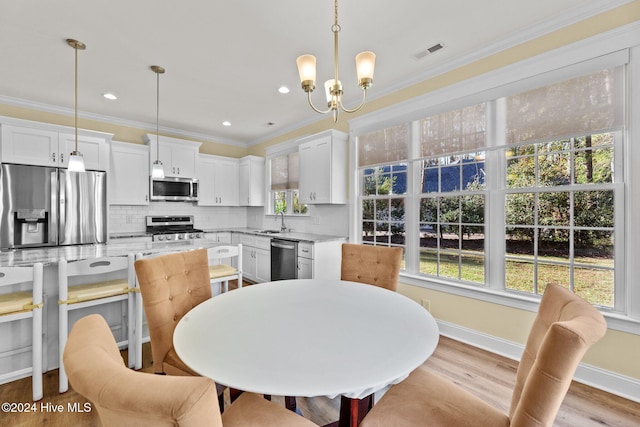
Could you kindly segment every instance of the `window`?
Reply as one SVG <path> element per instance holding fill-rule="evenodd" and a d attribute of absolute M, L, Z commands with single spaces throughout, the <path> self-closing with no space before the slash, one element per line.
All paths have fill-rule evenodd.
<path fill-rule="evenodd" d="M 291 153 L 271 158 L 269 163 L 271 182 L 269 196 L 269 213 L 276 214 L 282 212 L 288 215 L 307 214 L 307 206 L 299 202 L 298 186 L 299 178 L 299 156 L 297 151 Z"/>
<path fill-rule="evenodd" d="M 363 167 L 360 172 L 361 182 L 362 242 L 366 244 L 405 247 L 405 199 L 407 192 L 407 164 L 406 160 L 407 156 L 409 129 L 407 124 L 363 135 L 358 139 L 359 149 L 359 165 Z"/>
<path fill-rule="evenodd" d="M 357 135 L 359 185 L 359 231 L 363 243 L 403 247 L 405 251 L 404 271 L 411 275 L 445 283 L 471 286 L 477 289 L 487 288 L 509 294 L 540 295 L 548 283 L 559 283 L 606 310 L 624 311 L 624 279 L 621 274 L 624 257 L 624 186 L 622 169 L 624 126 L 624 66 L 614 66 L 591 73 L 469 105 L 450 109 L 407 123 Z"/>

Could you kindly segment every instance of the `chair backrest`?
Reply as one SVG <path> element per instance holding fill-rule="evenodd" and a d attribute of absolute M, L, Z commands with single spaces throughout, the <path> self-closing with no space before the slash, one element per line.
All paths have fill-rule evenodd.
<path fill-rule="evenodd" d="M 234 258 L 237 258 L 237 269 L 242 271 L 242 244 L 236 245 L 229 245 L 212 247 L 207 249 L 209 261 L 213 263 L 217 263 L 223 260 Z"/>
<path fill-rule="evenodd" d="M 202 377 L 171 377 L 139 372 L 126 368 L 116 343 L 106 322 L 100 315 L 94 314 L 79 319 L 73 327 L 64 350 L 63 362 L 74 390 L 89 400 L 98 413 L 103 426 L 222 426 L 218 404 L 215 383 L 210 379 Z"/>
<path fill-rule="evenodd" d="M 395 291 L 397 289 L 399 273 L 402 259 L 402 248 L 398 247 L 388 247 L 357 244 L 350 244 L 344 243 L 342 247 L 341 279 L 351 281 L 369 284 Z"/>
<path fill-rule="evenodd" d="M 557 285 L 549 284 L 546 288 L 533 324 L 518 368 L 516 381 L 509 414 L 512 427 L 533 426 L 552 426 L 560 406 L 569 387 L 578 364 L 589 347 L 600 339 L 606 333 L 607 327 L 605 319 L 596 308 L 569 290 Z"/>
<path fill-rule="evenodd" d="M 135 269 L 138 279 L 149 330 L 155 372 L 163 372 L 163 362 L 167 354 L 173 347 L 173 333 L 178 322 L 191 309 L 212 296 L 209 275 L 209 268 L 206 248 L 149 258 L 140 259 L 135 262 Z"/>

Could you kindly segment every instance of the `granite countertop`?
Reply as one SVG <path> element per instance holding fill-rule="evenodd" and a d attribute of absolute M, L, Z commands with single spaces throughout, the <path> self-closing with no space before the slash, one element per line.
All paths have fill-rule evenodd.
<path fill-rule="evenodd" d="M 260 236 L 272 237 L 281 239 L 297 241 L 304 241 L 314 243 L 333 241 L 347 241 L 346 237 L 341 236 L 307 233 L 302 233 L 293 231 L 279 232 L 277 229 L 275 233 L 269 232 L 265 232 L 265 229 L 240 227 L 238 228 L 231 228 L 209 229 L 204 229 L 204 233 L 229 232 L 247 234 L 252 234 Z"/>
<path fill-rule="evenodd" d="M 118 243 L 111 242 L 106 244 L 64 246 L 13 250 L 0 252 L 0 267 L 17 266 L 29 266 L 35 263 L 42 263 L 46 265 L 55 263 L 61 258 L 70 261 L 111 256 L 125 256 L 131 253 L 135 254 L 140 253 L 144 255 L 167 252 L 191 250 L 219 246 L 219 242 L 207 239 L 197 239 L 197 240 L 173 242 L 140 242 Z"/>

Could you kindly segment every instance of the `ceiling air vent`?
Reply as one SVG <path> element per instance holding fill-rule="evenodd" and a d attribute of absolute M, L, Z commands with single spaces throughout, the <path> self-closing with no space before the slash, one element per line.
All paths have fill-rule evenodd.
<path fill-rule="evenodd" d="M 442 49 L 445 46 L 441 43 L 437 43 L 437 44 L 423 50 L 419 51 L 416 53 L 412 55 L 415 60 L 420 60 L 427 56 L 428 55 L 436 52 Z"/>

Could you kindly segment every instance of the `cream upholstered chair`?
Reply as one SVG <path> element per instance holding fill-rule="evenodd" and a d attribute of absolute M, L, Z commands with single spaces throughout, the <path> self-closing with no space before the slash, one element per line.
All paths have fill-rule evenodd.
<path fill-rule="evenodd" d="M 59 310 L 59 388 L 60 394 L 68 390 L 68 382 L 62 361 L 62 356 L 69 329 L 69 311 L 89 307 L 121 301 L 127 303 L 127 331 L 126 340 L 122 340 L 117 344 L 121 346 L 127 345 L 131 350 L 135 349 L 134 318 L 134 298 L 132 293 L 134 280 L 133 273 L 133 254 L 126 256 L 103 257 L 67 262 L 64 258 L 58 261 Z M 129 366 L 133 367 L 135 360 L 135 351 L 129 351 Z"/>
<path fill-rule="evenodd" d="M 215 383 L 210 379 L 202 377 L 190 377 L 162 376 L 139 372 L 126 368 L 114 339 L 106 322 L 101 316 L 93 314 L 78 320 L 69 335 L 63 358 L 70 382 L 75 391 L 89 400 L 97 411 L 103 426 L 130 426 L 143 427 L 147 426 L 222 427 L 260 426 L 271 427 L 311 427 L 316 425 L 282 407 L 251 393 L 244 393 L 221 417 L 217 402 Z"/>
<path fill-rule="evenodd" d="M 527 427 L 552 426 L 555 418 L 571 382 L 577 366 L 588 348 L 606 334 L 607 324 L 599 311 L 569 290 L 557 285 L 549 284 L 546 289 L 540 304 L 538 313 L 531 329 L 523 355 L 518 368 L 509 414 L 505 414 L 473 395 L 423 368 L 416 369 L 405 381 L 391 387 L 361 423 L 361 427 L 406 426 L 428 425 L 432 426 Z"/>
<path fill-rule="evenodd" d="M 224 283 L 224 292 L 228 292 L 228 284 L 229 280 L 237 279 L 238 283 L 238 288 L 242 288 L 242 244 L 230 246 L 218 246 L 207 249 L 209 261 L 210 282 L 212 286 L 217 283 Z M 236 267 L 231 264 L 234 257 L 236 260 Z"/>
<path fill-rule="evenodd" d="M 398 247 L 392 247 L 376 246 L 360 244 L 352 244 L 344 243 L 342 247 L 341 278 L 343 280 L 351 281 L 369 284 L 395 291 L 397 289 L 399 273 L 402 260 L 402 248 Z"/>
<path fill-rule="evenodd" d="M 43 387 L 42 374 L 43 370 L 42 355 L 42 329 L 43 323 L 42 318 L 43 296 L 43 266 L 40 262 L 30 267 L 0 267 L 0 288 L 7 287 L 4 289 L 17 288 L 5 293 L 0 292 L 0 323 L 19 321 L 23 319 L 32 318 L 31 326 L 32 330 L 31 343 L 31 366 L 0 374 L 0 379 L 18 378 L 27 373 L 31 373 L 32 379 L 32 396 L 34 401 L 39 400 L 43 397 Z M 30 290 L 26 291 L 19 290 L 19 286 L 29 283 Z M 4 340 L 8 341 L 5 336 Z"/>

